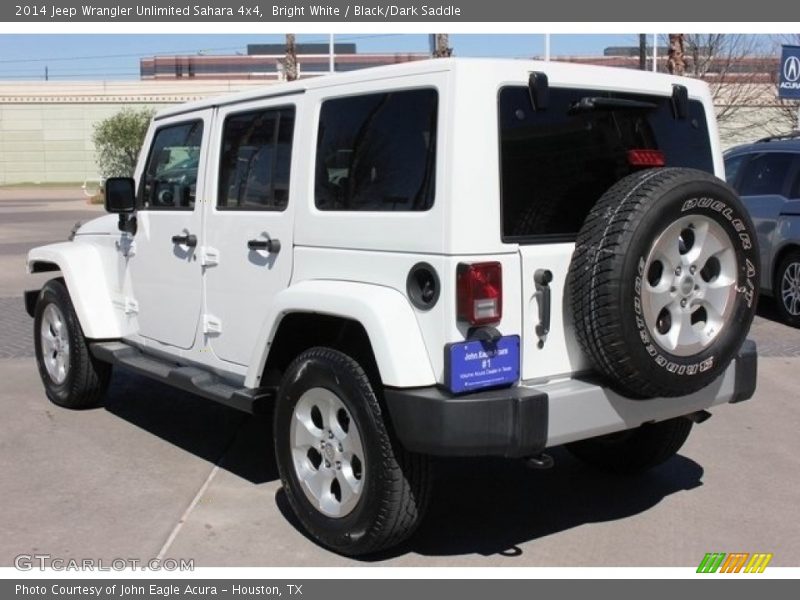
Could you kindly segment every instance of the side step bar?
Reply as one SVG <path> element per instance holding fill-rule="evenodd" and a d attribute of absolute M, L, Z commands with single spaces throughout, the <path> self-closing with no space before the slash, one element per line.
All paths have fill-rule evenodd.
<path fill-rule="evenodd" d="M 197 367 L 181 366 L 169 361 L 148 355 L 136 348 L 125 343 L 115 342 L 94 342 L 90 344 L 90 350 L 97 360 L 123 366 L 131 370 L 169 385 L 251 414 L 263 414 L 274 397 L 277 390 L 271 388 L 260 388 L 256 389 L 236 387 L 226 382 L 217 375 Z"/>

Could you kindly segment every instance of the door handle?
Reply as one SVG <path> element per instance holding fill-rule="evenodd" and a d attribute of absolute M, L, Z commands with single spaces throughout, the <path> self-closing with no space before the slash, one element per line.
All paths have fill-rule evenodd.
<path fill-rule="evenodd" d="M 535 297 L 539 308 L 540 322 L 536 325 L 535 330 L 536 334 L 539 339 L 538 346 L 542 349 L 546 337 L 550 330 L 551 294 L 550 284 L 553 278 L 552 271 L 545 269 L 537 269 L 534 275 L 534 281 L 536 290 Z"/>
<path fill-rule="evenodd" d="M 281 245 L 279 239 L 269 239 L 265 240 L 261 239 L 252 239 L 247 242 L 247 246 L 249 250 L 265 250 L 271 253 L 277 254 L 281 250 Z"/>
<path fill-rule="evenodd" d="M 192 234 L 184 234 L 182 235 L 174 235 L 171 239 L 173 244 L 177 244 L 189 247 L 197 247 L 197 239 L 196 235 Z"/>

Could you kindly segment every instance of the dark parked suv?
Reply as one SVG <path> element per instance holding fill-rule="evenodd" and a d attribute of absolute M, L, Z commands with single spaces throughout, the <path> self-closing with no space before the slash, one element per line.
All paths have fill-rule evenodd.
<path fill-rule="evenodd" d="M 737 190 L 748 209 L 756 227 L 760 250 L 761 270 L 760 285 L 762 294 L 774 297 L 783 321 L 795 327 L 800 327 L 800 131 L 787 135 L 765 138 L 753 143 L 735 147 L 725 154 L 726 181 Z"/>

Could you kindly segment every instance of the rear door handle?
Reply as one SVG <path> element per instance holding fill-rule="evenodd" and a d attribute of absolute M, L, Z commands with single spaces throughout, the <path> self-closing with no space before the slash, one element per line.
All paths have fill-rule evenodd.
<path fill-rule="evenodd" d="M 197 247 L 197 239 L 196 235 L 192 234 L 184 234 L 182 235 L 174 235 L 171 239 L 173 244 L 183 245 L 189 247 Z"/>
<path fill-rule="evenodd" d="M 536 289 L 535 296 L 539 310 L 540 320 L 535 329 L 536 334 L 539 339 L 538 347 L 543 347 L 545 339 L 550 330 L 551 293 L 550 284 L 553 278 L 552 271 L 545 269 L 537 269 L 534 275 L 534 281 Z"/>
<path fill-rule="evenodd" d="M 280 250 L 281 246 L 280 241 L 276 239 L 252 239 L 247 242 L 248 249 L 253 251 L 260 250 L 265 250 L 271 253 L 277 254 Z"/>

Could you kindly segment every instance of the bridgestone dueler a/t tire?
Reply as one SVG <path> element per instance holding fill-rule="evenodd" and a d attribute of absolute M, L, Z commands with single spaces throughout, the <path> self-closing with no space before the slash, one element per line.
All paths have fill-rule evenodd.
<path fill-rule="evenodd" d="M 758 286 L 758 250 L 752 222 L 734 191 L 721 180 L 705 172 L 682 168 L 647 169 L 625 177 L 606 192 L 589 213 L 577 238 L 569 275 L 575 329 L 581 347 L 611 387 L 626 396 L 639 399 L 689 394 L 705 387 L 726 369 L 745 339 L 754 315 Z M 727 319 L 707 346 L 690 355 L 674 355 L 663 348 L 651 335 L 642 311 L 643 269 L 650 251 L 659 235 L 679 219 L 693 216 L 712 221 L 720 226 L 728 238 L 736 258 L 736 290 Z"/>
<path fill-rule="evenodd" d="M 290 505 L 305 529 L 320 544 L 342 554 L 353 556 L 374 553 L 401 543 L 414 532 L 423 516 L 429 500 L 431 485 L 429 457 L 405 451 L 391 434 L 384 419 L 384 413 L 369 377 L 354 359 L 332 348 L 318 347 L 304 352 L 295 359 L 285 372 L 278 394 L 274 422 L 275 451 L 282 484 Z M 294 412 L 303 394 L 312 388 L 322 388 L 333 393 L 341 400 L 357 426 L 365 452 L 364 485 L 361 497 L 352 512 L 337 518 L 328 517 L 309 501 L 297 476 L 293 462 L 290 433 Z"/>

